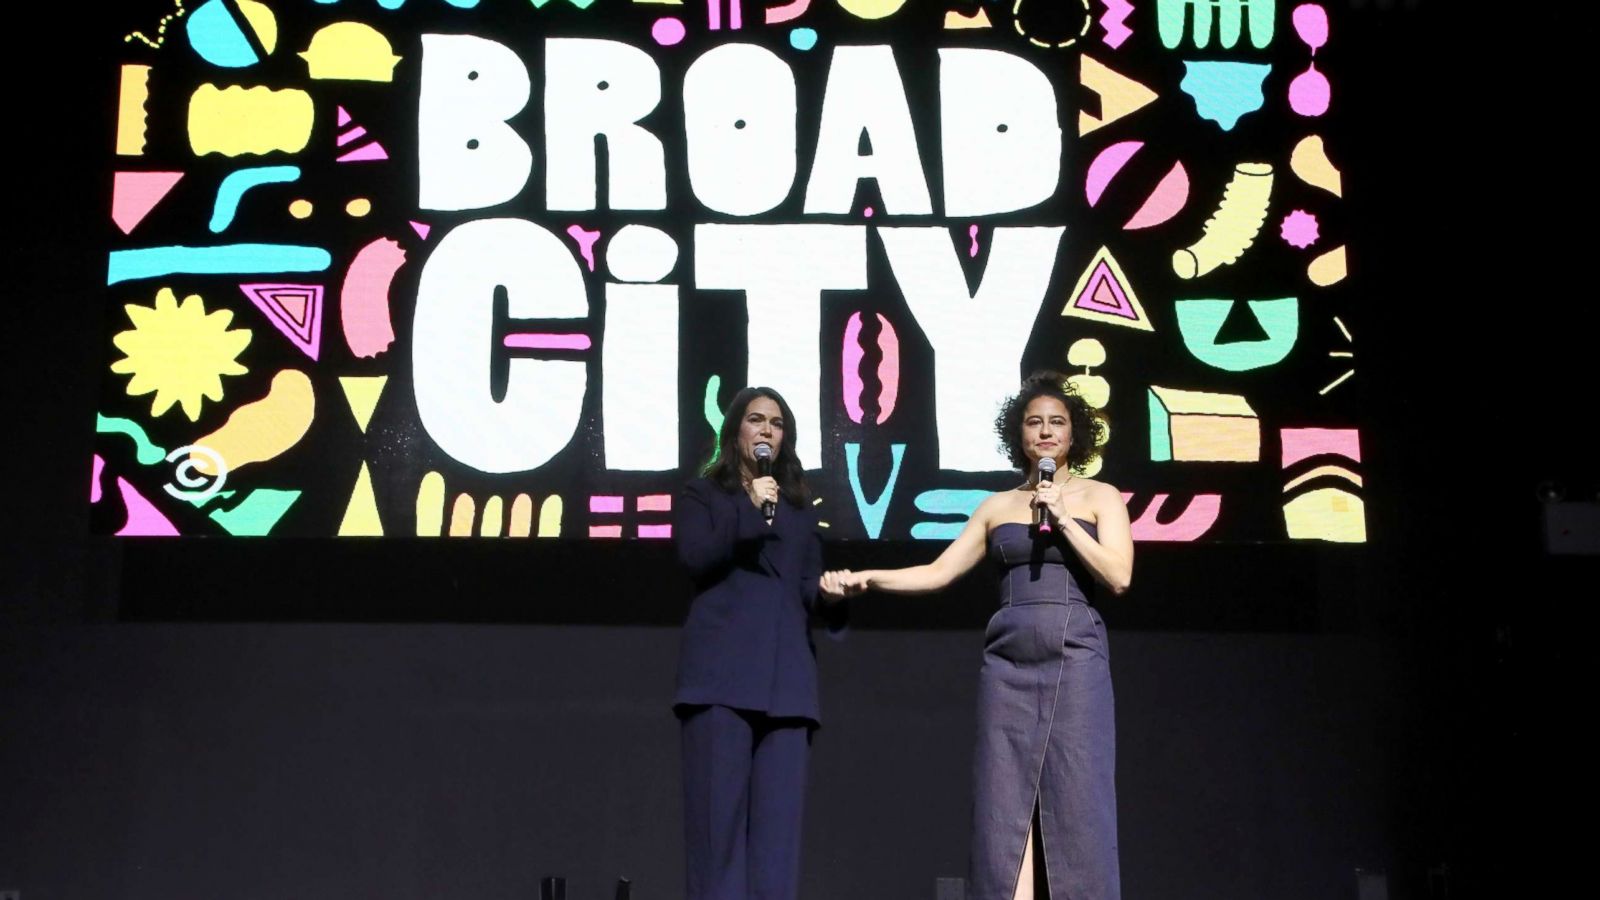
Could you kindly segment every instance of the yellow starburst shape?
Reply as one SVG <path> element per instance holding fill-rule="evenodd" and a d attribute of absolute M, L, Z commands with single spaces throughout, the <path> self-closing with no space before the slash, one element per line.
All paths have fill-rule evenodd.
<path fill-rule="evenodd" d="M 127 356 L 111 364 L 111 372 L 133 376 L 125 388 L 129 397 L 155 393 L 151 415 L 159 417 L 178 403 L 190 421 L 198 420 L 205 398 L 215 402 L 223 399 L 222 375 L 244 375 L 248 370 L 235 359 L 251 341 L 252 333 L 247 329 L 228 330 L 234 313 L 225 309 L 207 313 L 200 295 L 187 295 L 180 304 L 171 288 L 161 288 L 152 307 L 130 304 L 124 307 L 134 327 L 113 336 L 113 344 Z"/>

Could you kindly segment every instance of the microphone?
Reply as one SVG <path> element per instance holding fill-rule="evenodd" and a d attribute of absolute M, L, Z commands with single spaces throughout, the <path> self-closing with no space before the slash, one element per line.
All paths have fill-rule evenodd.
<path fill-rule="evenodd" d="M 1054 458 L 1045 457 L 1038 460 L 1038 483 L 1041 484 L 1053 482 L 1053 477 L 1057 467 Z M 1036 504 L 1033 509 L 1033 525 L 1041 530 L 1048 530 L 1048 525 L 1045 507 Z"/>
<path fill-rule="evenodd" d="M 753 447 L 757 463 L 759 477 L 767 477 L 771 475 L 772 463 L 772 449 L 769 443 L 762 442 L 757 444 Z M 764 518 L 769 519 L 775 518 L 776 508 L 776 503 L 770 500 L 763 500 L 761 511 Z"/>

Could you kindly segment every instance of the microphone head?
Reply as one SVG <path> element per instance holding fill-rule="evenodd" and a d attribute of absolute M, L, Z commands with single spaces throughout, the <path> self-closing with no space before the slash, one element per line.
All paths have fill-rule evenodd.
<path fill-rule="evenodd" d="M 1038 470 L 1042 478 L 1049 478 L 1053 481 L 1053 476 L 1057 469 L 1057 463 L 1053 458 L 1045 457 L 1038 460 Z"/>
<path fill-rule="evenodd" d="M 756 459 L 761 460 L 772 460 L 773 453 L 771 445 L 765 442 L 755 444 L 753 450 Z"/>

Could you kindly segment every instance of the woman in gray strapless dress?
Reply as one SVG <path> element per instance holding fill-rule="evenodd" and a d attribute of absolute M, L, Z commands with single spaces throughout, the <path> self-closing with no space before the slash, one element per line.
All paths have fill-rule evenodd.
<path fill-rule="evenodd" d="M 897 593 L 938 592 L 988 554 L 1000 573 L 1000 608 L 988 622 L 979 684 L 969 900 L 1028 900 L 1036 882 L 1045 883 L 1053 900 L 1116 900 L 1120 897 L 1114 777 L 1115 749 L 1113 704 L 1105 626 L 1089 602 L 1095 581 L 1118 595 L 1131 581 L 1133 547 L 1127 511 L 1119 492 L 1111 485 L 1078 475 L 1093 459 L 1105 426 L 1103 417 L 1068 387 L 1059 372 L 1031 375 L 995 420 L 998 436 L 1019 469 L 1037 474 L 1041 458 L 1056 462 L 1058 475 L 1053 481 L 1034 477 L 1019 487 L 986 497 L 955 541 L 930 565 L 839 574 L 848 593 L 874 589 Z M 1033 524 L 1038 509 L 1045 524 Z"/>

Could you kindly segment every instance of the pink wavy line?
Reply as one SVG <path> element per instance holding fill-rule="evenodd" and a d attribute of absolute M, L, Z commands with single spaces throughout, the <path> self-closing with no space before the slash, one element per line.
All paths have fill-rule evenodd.
<path fill-rule="evenodd" d="M 882 314 L 878 314 L 881 329 L 879 342 L 882 355 L 877 373 L 882 390 L 877 421 L 878 425 L 884 423 L 892 413 L 897 402 L 900 372 L 899 345 L 898 337 L 891 324 Z"/>
<path fill-rule="evenodd" d="M 861 398 L 865 388 L 858 369 L 865 354 L 859 342 L 862 325 L 861 313 L 855 312 L 848 320 L 844 336 L 842 352 L 842 375 L 845 405 L 851 421 L 858 424 L 862 422 L 864 414 Z"/>

